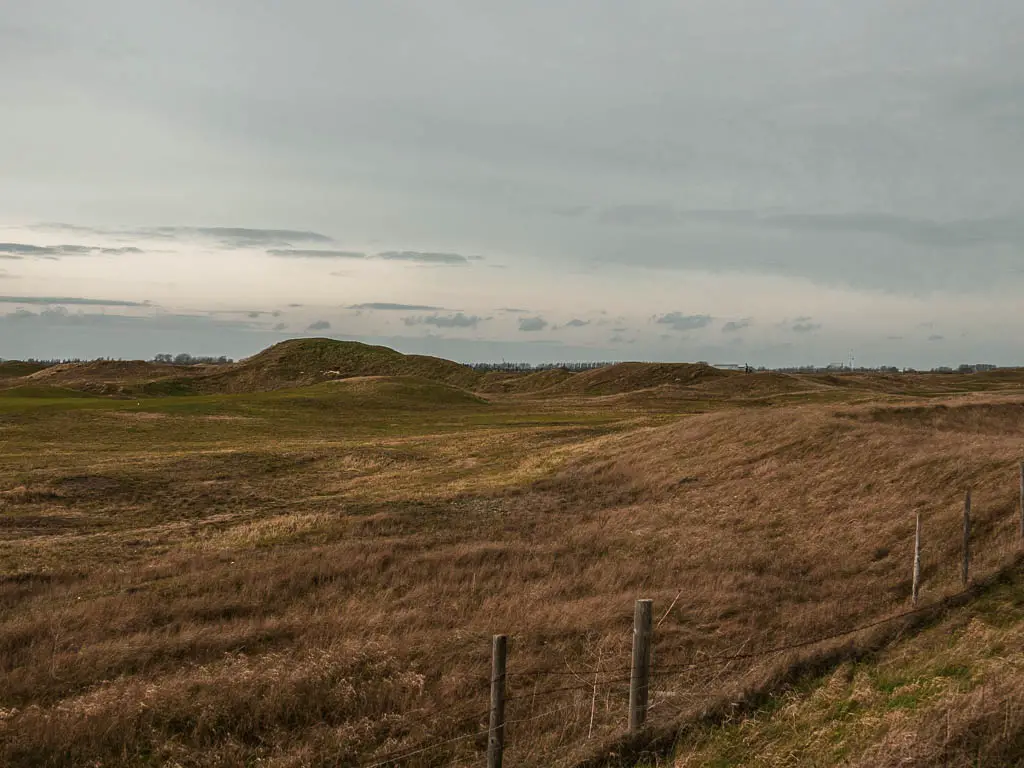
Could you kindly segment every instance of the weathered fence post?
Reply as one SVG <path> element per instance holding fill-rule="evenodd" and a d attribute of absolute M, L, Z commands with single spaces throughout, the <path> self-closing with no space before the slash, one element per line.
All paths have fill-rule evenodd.
<path fill-rule="evenodd" d="M 921 575 L 921 514 L 919 511 L 916 516 L 913 571 L 912 596 L 913 605 L 916 607 L 918 603 Z"/>
<path fill-rule="evenodd" d="M 488 743 L 487 762 L 488 768 L 502 768 L 505 724 L 506 665 L 507 661 L 507 635 L 494 635 L 492 646 L 491 701 Z"/>
<path fill-rule="evenodd" d="M 966 588 L 969 582 L 970 554 L 971 512 L 971 491 L 969 488 L 965 494 L 963 518 L 962 567 L 962 585 Z"/>
<path fill-rule="evenodd" d="M 637 731 L 643 728 L 646 719 L 649 696 L 652 627 L 652 611 L 653 601 L 649 599 L 639 599 L 635 605 L 629 707 L 629 731 Z"/>

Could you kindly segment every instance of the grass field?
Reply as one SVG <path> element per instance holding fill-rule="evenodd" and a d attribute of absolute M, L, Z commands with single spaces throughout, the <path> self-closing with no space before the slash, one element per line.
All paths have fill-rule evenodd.
<path fill-rule="evenodd" d="M 925 601 L 958 591 L 960 505 L 964 488 L 974 488 L 976 574 L 1004 569 L 1017 551 L 1017 464 L 1024 453 L 1024 377 L 803 377 L 738 379 L 661 369 L 647 388 L 637 368 L 580 381 L 556 375 L 524 386 L 430 361 L 387 358 L 388 372 L 320 382 L 305 363 L 286 371 L 276 356 L 269 387 L 255 386 L 255 367 L 217 372 L 182 396 L 152 396 L 161 389 L 137 369 L 113 382 L 81 369 L 12 376 L 0 391 L 0 765 L 364 766 L 429 745 L 447 743 L 388 765 L 478 765 L 486 739 L 490 636 L 511 634 L 507 766 L 569 765 L 614 751 L 624 728 L 633 600 L 654 598 L 656 623 L 651 723 L 680 736 L 664 765 L 867 765 L 898 741 L 903 755 L 972 766 L 970 748 L 997 757 L 1021 741 L 1020 699 L 985 675 L 1019 652 L 1021 587 L 1011 566 L 1003 582 L 966 606 L 917 633 L 888 637 L 877 655 L 841 664 L 846 652 L 881 641 L 874 632 L 800 650 L 712 666 L 701 659 L 762 649 L 845 630 L 908 608 L 914 513 L 925 519 Z M 955 752 L 934 719 L 988 690 L 987 717 L 1004 717 L 1002 729 Z M 795 666 L 824 654 L 835 660 L 796 680 Z M 698 719 L 733 702 L 734 717 Z"/>

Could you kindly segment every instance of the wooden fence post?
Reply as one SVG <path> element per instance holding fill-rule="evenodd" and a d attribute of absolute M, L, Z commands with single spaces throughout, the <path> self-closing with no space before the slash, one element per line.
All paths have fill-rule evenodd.
<path fill-rule="evenodd" d="M 634 732 L 643 728 L 646 719 L 649 697 L 653 602 L 649 599 L 639 599 L 635 605 L 629 707 L 629 731 Z"/>
<path fill-rule="evenodd" d="M 966 588 L 969 582 L 970 554 L 971 514 L 971 491 L 969 488 L 965 494 L 963 518 L 962 567 L 962 585 Z"/>
<path fill-rule="evenodd" d="M 913 571 L 912 601 L 915 608 L 918 604 L 921 575 L 921 514 L 919 511 L 916 516 Z"/>
<path fill-rule="evenodd" d="M 491 703 L 488 741 L 487 762 L 488 768 L 502 768 L 505 729 L 505 705 L 507 650 L 507 635 L 494 635 L 492 646 Z"/>

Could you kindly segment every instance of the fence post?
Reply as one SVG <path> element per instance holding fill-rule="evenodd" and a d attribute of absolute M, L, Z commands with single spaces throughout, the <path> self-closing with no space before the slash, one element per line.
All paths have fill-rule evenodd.
<path fill-rule="evenodd" d="M 502 768 L 505 724 L 506 663 L 507 659 L 507 635 L 494 635 L 492 645 L 491 702 L 488 743 L 487 762 L 488 768 Z"/>
<path fill-rule="evenodd" d="M 916 516 L 913 571 L 912 601 L 915 608 L 918 604 L 921 575 L 921 514 L 919 511 Z"/>
<path fill-rule="evenodd" d="M 970 554 L 971 512 L 971 491 L 969 488 L 965 494 L 963 518 L 962 566 L 962 585 L 966 588 L 969 582 Z"/>
<path fill-rule="evenodd" d="M 653 601 L 649 599 L 639 599 L 635 605 L 629 707 L 629 731 L 634 732 L 643 728 L 647 713 L 649 694 Z"/>

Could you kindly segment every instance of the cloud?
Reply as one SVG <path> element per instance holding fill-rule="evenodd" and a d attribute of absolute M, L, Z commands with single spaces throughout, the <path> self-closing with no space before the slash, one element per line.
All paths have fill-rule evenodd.
<path fill-rule="evenodd" d="M 502 307 L 498 311 L 509 313 L 524 314 L 530 313 L 530 310 L 521 308 L 509 307 Z"/>
<path fill-rule="evenodd" d="M 537 316 L 538 317 L 524 318 L 520 319 L 518 324 L 520 332 L 535 332 L 544 330 L 549 324 L 544 318 Z"/>
<path fill-rule="evenodd" d="M 278 229 L 262 229 L 227 227 L 197 227 L 194 231 L 206 235 L 218 237 L 231 237 L 244 238 L 252 240 L 290 240 L 312 242 L 331 242 L 332 238 L 316 232 L 304 230 Z M 189 231 L 189 228 L 170 228 L 175 231 Z M 169 228 L 160 228 L 164 230 Z"/>
<path fill-rule="evenodd" d="M 469 257 L 454 253 L 423 252 L 413 251 L 389 251 L 376 254 L 378 259 L 395 261 L 404 261 L 429 264 L 464 265 L 476 260 L 481 260 L 482 257 L 476 256 Z"/>
<path fill-rule="evenodd" d="M 366 259 L 366 254 L 361 252 L 338 250 L 296 249 L 270 249 L 266 252 L 272 256 L 284 258 L 312 258 L 335 259 Z"/>
<path fill-rule="evenodd" d="M 678 222 L 677 212 L 669 206 L 660 204 L 628 204 L 608 207 L 602 210 L 598 215 L 599 221 L 610 224 L 632 226 L 653 227 L 668 226 Z"/>
<path fill-rule="evenodd" d="M 627 264 L 633 268 L 776 274 L 847 289 L 867 288 L 927 297 L 937 290 L 964 293 L 993 289 L 1010 277 L 1019 280 L 1024 272 L 1018 252 L 1024 245 L 1024 215 L 964 217 L 915 216 L 894 211 L 876 212 L 855 210 L 836 213 L 814 211 L 811 202 L 805 208 L 781 211 L 777 208 L 754 209 L 690 210 L 665 205 L 645 207 L 643 217 L 630 206 L 617 207 L 600 219 L 607 222 L 605 241 L 591 244 L 592 264 Z M 1014 210 L 1011 201 L 979 208 Z M 972 260 L 962 259 L 963 250 L 972 250 Z M 653 210 L 659 211 L 656 224 L 643 222 L 653 218 Z"/>
<path fill-rule="evenodd" d="M 551 208 L 550 212 L 558 216 L 570 218 L 575 218 L 585 215 L 591 208 L 586 205 L 566 205 L 564 206 L 556 206 Z"/>
<path fill-rule="evenodd" d="M 327 330 L 331 328 L 331 322 L 324 320 L 320 320 L 314 322 L 307 326 L 306 331 L 318 331 Z"/>
<path fill-rule="evenodd" d="M 122 233 L 145 237 L 150 236 L 165 237 L 177 239 L 198 237 L 216 239 L 222 246 L 233 247 L 288 246 L 295 242 L 308 243 L 332 243 L 334 238 L 316 232 L 304 230 L 250 228 L 240 227 L 208 227 L 163 226 L 126 231 Z"/>
<path fill-rule="evenodd" d="M 188 328 L 214 328 L 262 330 L 259 325 L 243 321 L 233 321 L 215 320 L 208 315 L 201 315 L 166 313 L 159 313 L 141 316 L 137 315 L 89 312 L 85 311 L 70 312 L 64 305 L 47 306 L 36 312 L 22 307 L 0 316 L 2 319 L 23 321 L 31 320 L 57 326 L 72 326 L 105 327 L 113 329 L 132 327 L 148 327 L 155 330 L 176 330 Z M 143 305 L 128 305 L 142 307 Z"/>
<path fill-rule="evenodd" d="M 13 296 L 0 296 L 0 303 L 34 305 L 76 305 L 122 307 L 144 307 L 151 305 L 147 302 L 139 302 L 119 300 L 96 299 L 75 297 L 14 296 Z"/>
<path fill-rule="evenodd" d="M 752 318 L 743 318 L 739 320 L 726 322 L 722 327 L 722 332 L 729 333 L 736 332 L 749 327 L 752 325 Z"/>
<path fill-rule="evenodd" d="M 916 245 L 940 248 L 962 248 L 990 244 L 1024 244 L 1024 219 L 996 217 L 951 219 L 946 221 L 885 213 L 861 212 L 836 214 L 788 214 L 763 217 L 763 222 L 770 226 L 797 231 L 879 235 Z"/>
<path fill-rule="evenodd" d="M 812 318 L 807 316 L 803 316 L 796 318 L 791 328 L 792 331 L 800 333 L 806 333 L 818 330 L 823 326 L 819 323 L 812 322 Z"/>
<path fill-rule="evenodd" d="M 5 270 L 0 269 L 0 279 L 17 279 L 19 276 L 12 274 Z"/>
<path fill-rule="evenodd" d="M 108 255 L 123 255 L 130 254 L 135 255 L 145 253 L 142 249 L 132 246 L 128 246 L 126 247 L 106 247 L 100 249 L 100 253 Z"/>
<path fill-rule="evenodd" d="M 116 228 L 85 226 L 63 223 L 44 223 L 31 226 L 33 230 L 47 232 L 65 232 L 106 237 L 130 237 L 178 240 L 202 238 L 218 240 L 222 245 L 229 247 L 267 247 L 274 246 L 287 247 L 293 243 L 334 243 L 333 238 L 317 232 L 304 230 L 236 227 L 154 226 Z"/>
<path fill-rule="evenodd" d="M 0 254 L 4 254 L 8 257 L 19 258 L 26 255 L 33 256 L 40 256 L 52 254 L 52 248 L 18 243 L 0 243 Z"/>
<path fill-rule="evenodd" d="M 682 226 L 694 223 L 704 223 L 736 227 L 769 228 L 808 233 L 856 234 L 882 236 L 913 245 L 952 249 L 991 244 L 1024 245 L 1024 218 L 1010 216 L 939 219 L 873 211 L 855 211 L 836 213 L 805 212 L 785 213 L 744 209 L 677 209 L 665 204 L 635 204 L 606 207 L 599 214 L 597 219 L 603 223 L 626 226 L 659 227 Z"/>
<path fill-rule="evenodd" d="M 943 341 L 945 337 L 942 335 L 934 334 L 929 336 L 927 340 L 930 342 L 934 342 Z"/>
<path fill-rule="evenodd" d="M 584 327 L 590 324 L 590 321 L 586 321 L 578 319 L 573 319 L 565 323 L 565 327 L 570 328 L 575 328 Z"/>
<path fill-rule="evenodd" d="M 371 302 L 353 305 L 349 305 L 347 309 L 366 310 L 403 311 L 444 311 L 443 307 L 424 305 L 418 305 L 384 302 Z"/>
<path fill-rule="evenodd" d="M 440 328 L 474 328 L 485 319 L 475 315 L 465 315 L 462 311 L 451 315 L 412 316 L 403 318 L 403 323 L 408 326 L 421 325 L 428 325 Z"/>
<path fill-rule="evenodd" d="M 274 331 L 282 331 L 286 330 L 287 327 L 285 323 L 277 323 L 273 328 Z"/>
<path fill-rule="evenodd" d="M 677 311 L 656 317 L 656 323 L 668 325 L 674 330 L 679 331 L 697 330 L 706 327 L 711 324 L 713 318 L 709 315 L 704 314 L 698 315 L 685 315 Z"/>
<path fill-rule="evenodd" d="M 106 247 L 66 244 L 47 246 L 41 246 L 30 244 L 6 242 L 0 244 L 0 258 L 21 258 L 25 257 L 48 258 L 55 258 L 63 256 L 73 256 L 98 254 L 111 255 L 142 254 L 143 250 L 136 247 Z"/>

